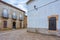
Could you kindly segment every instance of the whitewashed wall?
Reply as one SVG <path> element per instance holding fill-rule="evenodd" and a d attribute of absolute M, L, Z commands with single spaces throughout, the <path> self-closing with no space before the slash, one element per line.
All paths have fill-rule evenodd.
<path fill-rule="evenodd" d="M 28 28 L 48 28 L 48 16 L 54 15 L 58 15 L 59 16 L 58 19 L 58 23 L 57 28 L 60 29 L 60 0 L 58 0 L 55 2 L 47 5 L 43 7 L 39 8 L 37 9 L 39 10 L 35 10 L 34 8 L 34 4 L 35 5 L 38 7 L 39 7 L 46 4 L 51 2 L 56 0 L 35 0 L 31 2 L 28 4 L 29 13 L 28 11 L 27 15 L 28 13 Z M 32 11 L 32 9 L 33 9 L 33 10 Z"/>

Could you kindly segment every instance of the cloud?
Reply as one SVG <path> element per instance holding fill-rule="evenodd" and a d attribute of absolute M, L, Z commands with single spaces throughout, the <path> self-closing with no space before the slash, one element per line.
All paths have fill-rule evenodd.
<path fill-rule="evenodd" d="M 27 7 L 26 2 L 29 0 L 2 0 L 10 4 L 12 4 L 12 5 L 17 7 L 27 12 Z"/>
<path fill-rule="evenodd" d="M 18 4 L 17 6 L 15 5 L 17 7 L 27 12 L 27 8 L 26 4 L 20 4 L 22 5 Z"/>

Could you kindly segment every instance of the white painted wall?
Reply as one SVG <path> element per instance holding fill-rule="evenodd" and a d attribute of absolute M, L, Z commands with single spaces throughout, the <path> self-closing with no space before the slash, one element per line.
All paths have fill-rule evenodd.
<path fill-rule="evenodd" d="M 28 28 L 48 28 L 48 16 L 55 15 L 53 14 L 59 15 L 58 19 L 58 23 L 57 28 L 60 29 L 60 0 L 58 0 L 55 2 L 45 6 L 40 8 L 37 9 L 39 10 L 35 10 L 34 8 L 34 4 L 35 5 L 38 7 L 42 6 L 53 1 L 56 1 L 54 0 L 35 0 L 33 1 L 28 4 L 28 8 L 29 12 L 27 13 L 28 15 Z M 33 10 L 32 11 L 32 9 L 33 9 Z"/>

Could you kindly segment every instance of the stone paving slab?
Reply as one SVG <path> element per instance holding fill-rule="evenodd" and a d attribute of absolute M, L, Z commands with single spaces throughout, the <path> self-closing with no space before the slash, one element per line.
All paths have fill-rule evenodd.
<path fill-rule="evenodd" d="M 0 36 L 0 40 L 60 40 L 60 38 L 55 36 L 42 35 L 41 34 L 31 33 L 27 32 L 27 30 L 25 29 L 22 29 L 13 31 L 8 31 L 4 34 L 1 34 Z"/>

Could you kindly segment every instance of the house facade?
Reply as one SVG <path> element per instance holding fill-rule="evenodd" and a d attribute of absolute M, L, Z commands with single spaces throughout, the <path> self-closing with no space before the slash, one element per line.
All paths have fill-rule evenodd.
<path fill-rule="evenodd" d="M 60 7 L 59 3 L 60 5 L 60 0 L 30 0 L 28 3 L 27 1 L 28 9 L 29 10 L 27 14 L 28 14 L 28 26 L 27 29 L 28 27 L 27 31 L 32 32 L 40 33 L 44 34 L 55 35 L 60 36 Z"/>
<path fill-rule="evenodd" d="M 24 20 L 25 15 L 25 11 L 22 10 L 14 6 L 3 1 L 0 1 L 0 29 L 8 28 L 11 29 L 15 29 L 24 28 L 24 22 L 25 18 Z"/>

